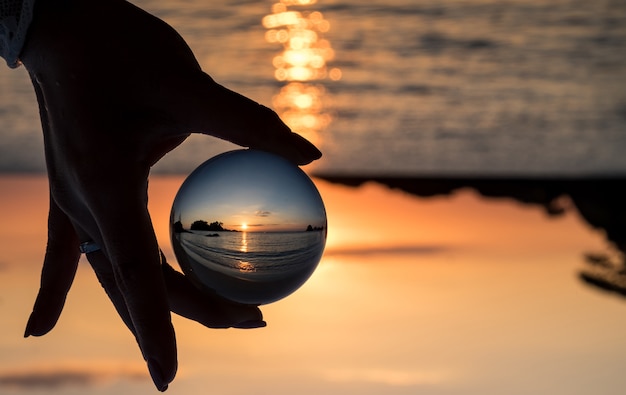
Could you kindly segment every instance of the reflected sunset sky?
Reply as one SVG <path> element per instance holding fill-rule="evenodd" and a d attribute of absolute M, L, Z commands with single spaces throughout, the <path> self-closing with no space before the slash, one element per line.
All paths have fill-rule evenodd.
<path fill-rule="evenodd" d="M 172 221 L 181 223 L 183 228 L 189 230 L 195 221 L 216 222 L 222 223 L 225 229 L 256 232 L 293 231 L 305 231 L 308 225 L 324 228 L 326 219 L 323 202 L 306 174 L 300 169 L 281 158 L 257 151 L 235 150 L 211 159 L 200 166 L 189 177 L 176 196 L 172 210 Z"/>

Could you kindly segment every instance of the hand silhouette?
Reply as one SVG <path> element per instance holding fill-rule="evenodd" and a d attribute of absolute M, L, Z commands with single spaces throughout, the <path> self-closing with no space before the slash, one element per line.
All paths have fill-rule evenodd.
<path fill-rule="evenodd" d="M 322 155 L 311 143 L 289 130 L 273 111 L 216 83 L 202 71 L 184 40 L 165 22 L 122 0 L 92 1 L 64 0 L 39 0 L 21 58 L 31 77 L 40 108 L 50 189 L 49 234 L 39 293 L 24 336 L 46 334 L 56 324 L 75 274 L 81 246 L 101 283 L 122 319 L 135 336 L 156 386 L 163 391 L 174 378 L 177 366 L 175 337 L 170 315 L 172 311 L 211 327 L 259 327 L 265 324 L 257 307 L 237 305 L 208 297 L 193 288 L 184 276 L 170 267 L 160 252 L 147 208 L 147 186 L 150 167 L 194 132 L 215 136 L 242 146 L 269 151 L 283 156 L 297 164 L 306 164 Z"/>

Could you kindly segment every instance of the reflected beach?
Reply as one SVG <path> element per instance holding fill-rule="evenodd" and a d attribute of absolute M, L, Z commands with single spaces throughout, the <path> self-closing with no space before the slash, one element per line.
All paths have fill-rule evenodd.
<path fill-rule="evenodd" d="M 207 287 L 228 299 L 247 304 L 265 304 L 274 302 L 294 292 L 311 276 L 321 256 L 325 242 L 324 232 L 304 232 L 274 232 L 270 233 L 230 232 L 207 233 L 189 232 L 179 233 L 173 236 L 172 244 L 180 265 L 187 268 L 189 273 L 198 279 L 200 287 Z"/>

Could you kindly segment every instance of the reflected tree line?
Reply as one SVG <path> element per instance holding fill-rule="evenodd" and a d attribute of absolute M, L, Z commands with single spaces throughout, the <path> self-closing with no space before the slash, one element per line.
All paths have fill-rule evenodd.
<path fill-rule="evenodd" d="M 195 220 L 190 226 L 189 230 L 196 231 L 211 231 L 234 232 L 241 232 L 237 230 L 229 229 L 223 227 L 223 222 L 219 221 L 214 221 L 210 223 L 204 220 Z M 188 233 L 189 231 L 183 227 L 182 223 L 180 220 L 173 223 L 172 228 L 175 233 Z M 309 224 L 303 231 L 310 232 L 314 231 L 318 232 L 326 230 L 324 226 L 314 226 Z"/>
<path fill-rule="evenodd" d="M 195 220 L 190 226 L 190 230 L 201 231 L 215 231 L 238 232 L 235 230 L 227 229 L 223 227 L 223 222 L 218 221 L 214 221 L 210 223 L 206 221 L 202 220 Z M 188 232 L 183 226 L 182 221 L 176 221 L 173 225 L 173 229 L 175 233 L 183 233 Z"/>
<path fill-rule="evenodd" d="M 614 253 L 588 253 L 584 255 L 585 267 L 578 274 L 582 282 L 598 289 L 616 293 L 626 298 L 626 192 L 621 187 L 626 180 L 621 178 L 591 178 L 587 179 L 565 178 L 518 179 L 514 178 L 473 178 L 353 177 L 318 175 L 317 177 L 331 182 L 351 186 L 356 186 L 372 181 L 422 197 L 448 195 L 461 188 L 472 188 L 484 197 L 503 198 L 512 198 L 521 203 L 541 206 L 549 216 L 561 216 L 570 209 L 576 209 L 583 219 L 593 227 L 602 230 Z"/>

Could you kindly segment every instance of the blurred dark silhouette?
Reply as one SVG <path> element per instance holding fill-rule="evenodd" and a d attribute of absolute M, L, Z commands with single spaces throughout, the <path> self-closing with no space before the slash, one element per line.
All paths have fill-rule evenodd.
<path fill-rule="evenodd" d="M 356 187 L 368 182 L 374 182 L 421 197 L 448 195 L 461 188 L 471 188 L 485 197 L 496 198 L 511 198 L 521 203 L 541 206 L 549 216 L 563 215 L 568 209 L 575 209 L 588 224 L 603 231 L 607 240 L 617 253 L 611 255 L 590 253 L 585 255 L 586 268 L 579 273 L 580 278 L 585 284 L 626 297 L 626 191 L 623 187 L 626 178 L 617 177 L 595 178 L 508 178 L 486 177 L 479 178 L 465 177 L 398 177 L 376 176 L 348 176 L 319 174 L 315 177 L 331 182 Z"/>

